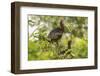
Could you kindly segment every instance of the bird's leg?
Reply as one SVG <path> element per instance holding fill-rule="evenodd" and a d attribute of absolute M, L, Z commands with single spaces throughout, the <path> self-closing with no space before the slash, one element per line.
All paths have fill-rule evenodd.
<path fill-rule="evenodd" d="M 58 58 L 59 48 L 59 44 L 57 40 L 55 43 L 56 48 L 55 46 L 56 51 L 56 55 Z"/>

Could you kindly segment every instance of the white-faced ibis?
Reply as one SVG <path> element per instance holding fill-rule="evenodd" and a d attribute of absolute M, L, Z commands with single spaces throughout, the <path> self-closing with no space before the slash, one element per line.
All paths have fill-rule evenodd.
<path fill-rule="evenodd" d="M 49 37 L 50 42 L 58 42 L 59 38 L 60 40 L 62 36 L 64 31 L 64 23 L 62 19 L 60 22 L 60 27 L 53 29 L 48 35 L 48 39 Z"/>
<path fill-rule="evenodd" d="M 67 46 L 68 44 L 67 48 L 59 52 L 59 54 L 64 54 L 67 50 L 71 49 L 72 41 L 73 40 L 68 40 L 68 42 Z"/>

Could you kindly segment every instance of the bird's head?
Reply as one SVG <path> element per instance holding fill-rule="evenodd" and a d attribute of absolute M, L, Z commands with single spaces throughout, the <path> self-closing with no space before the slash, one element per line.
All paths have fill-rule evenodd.
<path fill-rule="evenodd" d="M 63 32 L 64 30 L 64 22 L 63 18 L 60 22 L 60 25 Z"/>

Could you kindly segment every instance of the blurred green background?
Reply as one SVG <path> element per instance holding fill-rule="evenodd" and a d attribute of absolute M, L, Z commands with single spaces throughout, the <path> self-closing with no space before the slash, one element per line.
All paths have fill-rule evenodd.
<path fill-rule="evenodd" d="M 87 58 L 88 56 L 88 25 L 87 27 L 88 23 L 88 18 L 86 17 L 82 17 L 66 16 L 57 16 L 35 15 L 29 14 L 28 17 L 28 25 L 29 29 L 28 36 L 28 60 L 46 60 L 63 59 L 72 59 Z M 60 23 L 61 18 L 63 18 L 64 22 L 64 32 L 61 38 L 58 42 L 58 44 L 57 46 L 55 42 L 52 43 L 48 41 L 49 39 L 48 40 L 48 35 L 50 32 L 52 30 L 58 27 L 60 27 L 59 21 Z M 70 40 L 72 41 L 71 45 L 71 49 L 67 49 L 68 47 L 68 41 Z M 61 52 L 63 51 L 65 52 L 60 54 L 59 52 Z"/>

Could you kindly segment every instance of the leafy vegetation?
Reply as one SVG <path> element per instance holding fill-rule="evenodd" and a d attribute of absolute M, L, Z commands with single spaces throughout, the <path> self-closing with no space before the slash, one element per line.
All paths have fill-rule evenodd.
<path fill-rule="evenodd" d="M 45 16 L 41 15 L 28 15 L 28 24 L 29 30 L 28 47 L 28 60 L 46 60 L 63 59 L 72 59 L 83 58 L 87 58 L 88 56 L 88 35 L 87 31 L 88 27 L 87 26 L 88 22 L 88 18 L 86 17 L 82 17 L 60 16 L 49 16 L 43 15 Z M 61 38 L 57 43 L 55 42 L 50 42 L 48 36 L 48 35 L 52 29 L 59 27 L 60 27 L 59 21 L 60 23 L 61 18 L 65 19 L 64 20 L 64 32 Z M 68 49 L 68 41 L 70 40 L 73 42 L 69 45 L 71 45 L 71 47 L 72 48 Z M 60 53 L 62 52 L 64 51 L 64 53 Z"/>

